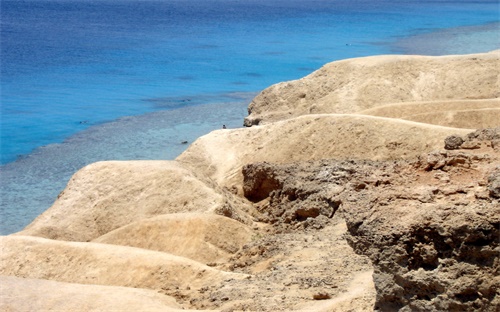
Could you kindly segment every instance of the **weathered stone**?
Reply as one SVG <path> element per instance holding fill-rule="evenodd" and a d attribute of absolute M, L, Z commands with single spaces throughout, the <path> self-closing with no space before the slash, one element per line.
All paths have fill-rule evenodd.
<path fill-rule="evenodd" d="M 464 142 L 463 138 L 459 136 L 455 135 L 454 135 L 447 137 L 445 140 L 445 144 L 444 148 L 448 150 L 452 150 L 459 149 Z"/>
<path fill-rule="evenodd" d="M 468 141 L 464 141 L 463 144 L 461 144 L 460 148 L 463 149 L 479 149 L 481 146 L 481 142 L 477 140 L 466 140 Z"/>
<path fill-rule="evenodd" d="M 374 266 L 373 278 L 377 292 L 376 309 L 387 311 L 496 311 L 500 308 L 496 273 L 500 268 L 500 262 L 498 253 L 500 232 L 500 168 L 491 171 L 491 164 L 497 162 L 500 156 L 489 149 L 487 155 L 468 150 L 456 151 L 437 151 L 424 156 L 415 161 L 382 162 L 324 160 L 281 165 L 265 164 L 255 164 L 257 171 L 266 173 L 268 179 L 275 181 L 276 188 L 268 194 L 265 207 L 261 207 L 269 216 L 269 220 L 275 228 L 309 230 L 323 227 L 328 220 L 328 211 L 341 214 L 346 220 L 349 234 L 346 238 L 357 253 L 370 257 Z M 492 132 L 484 130 L 472 138 L 481 146 L 486 147 L 487 134 Z"/>
<path fill-rule="evenodd" d="M 494 198 L 500 199 L 500 168 L 491 173 L 488 179 L 489 185 L 488 184 L 489 195 Z"/>
<path fill-rule="evenodd" d="M 244 166 L 243 173 L 245 178 L 244 182 L 243 187 L 244 196 L 252 201 L 256 202 L 261 200 L 267 198 L 272 191 L 278 189 L 280 186 L 280 182 L 273 177 L 272 170 L 273 166 L 269 164 L 264 162 L 264 163 L 255 164 L 251 164 Z"/>
<path fill-rule="evenodd" d="M 313 297 L 314 300 L 323 300 L 330 299 L 331 297 L 328 293 L 324 292 L 322 292 L 320 293 L 314 294 Z"/>

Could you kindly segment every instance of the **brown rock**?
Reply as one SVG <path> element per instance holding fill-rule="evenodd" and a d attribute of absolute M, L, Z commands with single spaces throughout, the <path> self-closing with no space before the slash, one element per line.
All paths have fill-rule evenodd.
<path fill-rule="evenodd" d="M 500 199 L 500 168 L 497 168 L 496 170 L 492 172 L 488 178 L 488 183 L 489 183 L 488 187 L 489 191 L 489 195 L 494 198 Z"/>
<path fill-rule="evenodd" d="M 317 293 L 313 295 L 313 299 L 316 300 L 322 300 L 331 299 L 331 297 L 328 293 L 320 292 L 322 293 Z"/>
<path fill-rule="evenodd" d="M 466 140 L 468 141 L 464 141 L 464 142 L 460 147 L 460 148 L 465 149 L 477 149 L 481 148 L 481 142 L 478 140 Z"/>
<path fill-rule="evenodd" d="M 448 150 L 450 150 L 459 149 L 462 145 L 464 142 L 464 141 L 461 137 L 456 135 L 454 135 L 447 137 L 445 140 L 445 144 L 444 148 Z"/>

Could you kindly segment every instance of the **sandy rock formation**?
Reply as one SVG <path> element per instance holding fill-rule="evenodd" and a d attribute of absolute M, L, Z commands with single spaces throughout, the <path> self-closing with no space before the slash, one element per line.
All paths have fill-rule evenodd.
<path fill-rule="evenodd" d="M 93 242 L 136 247 L 164 252 L 188 258 L 207 264 L 225 262 L 244 245 L 249 242 L 254 234 L 249 227 L 233 219 L 213 214 L 176 213 L 160 216 L 135 222 L 110 232 L 94 240 Z"/>
<path fill-rule="evenodd" d="M 215 131 L 198 139 L 175 161 L 99 162 L 77 172 L 51 208 L 20 233 L 0 238 L 0 283 L 10 297 L 0 296 L 0 307 L 15 310 L 30 307 L 71 309 L 78 305 L 83 311 L 120 309 L 124 304 L 131 308 L 150 300 L 145 307 L 173 311 L 177 309 L 265 311 L 372 311 L 375 307 L 385 311 L 497 311 L 500 307 L 499 283 L 500 128 L 471 132 L 479 127 L 499 126 L 499 51 L 490 53 L 447 57 L 381 56 L 333 62 L 307 77 L 267 88 L 251 103 L 246 124 L 259 126 L 241 129 Z M 44 297 L 44 290 L 61 289 Z M 85 302 L 96 294 L 95 303 Z"/>
<path fill-rule="evenodd" d="M 240 208 L 246 205 L 219 188 L 213 183 L 206 179 L 201 179 L 195 174 L 178 163 L 173 161 L 110 161 L 91 164 L 78 171 L 72 178 L 65 189 L 59 196 L 53 206 L 41 215 L 19 234 L 39 236 L 53 239 L 75 241 L 89 241 L 97 238 L 111 231 L 136 221 L 145 219 L 159 215 L 184 212 L 200 212 L 231 211 L 236 203 Z"/>
<path fill-rule="evenodd" d="M 211 299 L 216 303 L 215 307 L 231 311 L 325 311 L 372 311 L 376 292 L 371 277 L 373 270 L 367 256 L 356 255 L 345 239 L 347 228 L 345 222 L 342 218 L 336 216 L 331 219 L 317 218 L 294 228 L 287 229 L 277 224 L 268 224 L 253 241 L 242 248 L 228 263 L 229 268 L 235 272 L 250 274 L 250 279 L 229 281 L 219 288 L 215 288 L 210 294 Z"/>
<path fill-rule="evenodd" d="M 436 101 L 428 102 L 418 102 L 389 104 L 358 112 L 359 114 L 395 118 L 425 123 L 449 127 L 478 129 L 479 128 L 491 128 L 500 126 L 500 99 L 475 100 Z"/>
<path fill-rule="evenodd" d="M 240 169 L 248 163 L 264 161 L 279 163 L 326 159 L 360 159 L 389 160 L 415 157 L 423 152 L 441 148 L 443 139 L 455 133 L 465 135 L 468 130 L 436 126 L 395 119 L 358 115 L 348 115 L 326 114 L 303 116 L 258 127 L 215 131 L 196 140 L 177 160 L 194 171 L 205 174 L 219 184 L 229 188 L 235 187 L 241 189 L 242 174 Z"/>
<path fill-rule="evenodd" d="M 139 311 L 166 312 L 186 311 L 171 297 L 149 290 L 123 287 L 101 286 L 65 283 L 39 279 L 31 279 L 8 276 L 0 276 L 0 291 L 1 295 L 0 310 L 5 311 L 55 311 L 59 312 L 76 311 L 110 311 L 133 312 Z"/>
<path fill-rule="evenodd" d="M 4 275 L 38 279 L 45 279 L 70 283 L 105 285 L 119 286 L 169 291 L 173 289 L 190 287 L 194 291 L 205 286 L 230 278 L 244 278 L 246 275 L 223 272 L 186 258 L 149 250 L 122 246 L 104 244 L 60 241 L 30 236 L 13 235 L 0 238 L 2 249 L 0 256 L 0 275 Z"/>
<path fill-rule="evenodd" d="M 386 104 L 422 101 L 433 101 L 437 102 L 453 100 L 478 99 L 490 99 L 499 97 L 500 83 L 499 75 L 500 61 L 500 50 L 488 53 L 468 55 L 459 55 L 435 57 L 421 56 L 377 56 L 344 60 L 330 63 L 302 79 L 279 83 L 262 91 L 249 105 L 249 116 L 245 118 L 245 126 L 257 125 L 307 114 L 354 113 Z"/>

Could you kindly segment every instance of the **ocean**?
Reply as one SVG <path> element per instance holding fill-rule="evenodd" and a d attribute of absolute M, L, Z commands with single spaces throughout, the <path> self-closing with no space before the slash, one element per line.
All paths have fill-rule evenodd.
<path fill-rule="evenodd" d="M 261 90 L 272 84 L 305 76 L 328 62 L 348 58 L 382 54 L 415 54 L 436 55 L 484 52 L 500 48 L 500 10 L 498 1 L 380 0 L 147 0 L 1 0 L 1 95 L 0 235 L 19 231 L 50 206 L 63 189 L 73 173 L 87 164 L 102 160 L 173 159 L 198 137 L 225 125 L 229 128 L 241 127 L 248 103 Z"/>

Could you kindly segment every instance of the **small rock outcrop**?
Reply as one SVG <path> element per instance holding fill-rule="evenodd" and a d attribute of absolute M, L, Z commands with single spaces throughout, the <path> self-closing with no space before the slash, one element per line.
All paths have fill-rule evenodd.
<path fill-rule="evenodd" d="M 452 136 L 450 136 L 445 139 L 445 149 L 450 150 L 459 149 L 460 147 L 464 142 L 464 141 L 460 136 L 454 135 Z"/>

